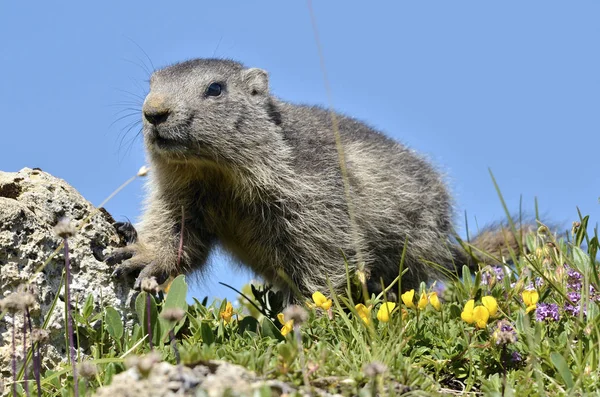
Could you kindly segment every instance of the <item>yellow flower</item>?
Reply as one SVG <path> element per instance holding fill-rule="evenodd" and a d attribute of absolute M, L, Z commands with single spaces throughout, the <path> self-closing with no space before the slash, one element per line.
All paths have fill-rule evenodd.
<path fill-rule="evenodd" d="M 486 306 L 482 306 L 480 305 L 475 307 L 474 300 L 469 300 L 466 304 L 461 314 L 461 318 L 466 322 L 470 324 L 475 323 L 478 328 L 485 328 L 488 320 L 490 316 L 490 312 Z M 493 308 L 492 302 L 486 299 L 487 303 Z M 495 304 L 495 299 L 491 297 L 487 297 L 493 299 L 493 303 Z M 496 309 L 497 311 L 497 304 Z"/>
<path fill-rule="evenodd" d="M 166 295 L 169 291 L 174 279 L 172 279 L 169 281 L 168 282 L 164 288 L 164 293 L 166 293 Z"/>
<path fill-rule="evenodd" d="M 226 322 L 224 323 L 228 323 L 230 322 L 233 315 L 233 307 L 231 303 L 232 302 L 227 302 L 226 306 L 224 310 L 220 312 L 220 317 Z"/>
<path fill-rule="evenodd" d="M 539 299 L 539 295 L 537 291 L 535 290 L 523 290 L 522 295 L 523 301 L 527 307 L 526 309 L 526 313 L 528 313 L 533 310 L 536 309 L 536 304 Z"/>
<path fill-rule="evenodd" d="M 431 292 L 429 295 L 429 301 L 431 305 L 436 309 L 434 310 L 440 311 L 441 309 L 441 303 L 438 297 L 437 292 Z"/>
<path fill-rule="evenodd" d="M 467 302 L 461 314 L 461 318 L 466 322 L 470 324 L 474 322 L 475 321 L 473 317 L 474 304 L 474 300 L 472 299 L 468 301 Z"/>
<path fill-rule="evenodd" d="M 477 327 L 480 328 L 485 328 L 487 324 L 487 322 L 490 316 L 490 314 L 488 310 L 485 306 L 478 306 L 473 309 L 473 318 L 475 321 Z"/>
<path fill-rule="evenodd" d="M 423 291 L 418 302 L 418 308 L 421 310 L 425 309 L 428 303 L 428 299 L 426 293 Z"/>
<path fill-rule="evenodd" d="M 277 318 L 279 321 L 283 326 L 280 331 L 280 333 L 284 336 L 286 335 L 293 330 L 293 320 L 285 321 L 283 313 L 278 313 Z"/>
<path fill-rule="evenodd" d="M 316 306 L 321 308 L 324 310 L 329 310 L 332 305 L 332 301 L 331 299 L 327 299 L 321 292 L 317 291 L 317 292 L 313 293 L 312 298 L 316 305 Z"/>
<path fill-rule="evenodd" d="M 482 303 L 488 311 L 489 312 L 489 316 L 494 317 L 496 314 L 498 310 L 498 305 L 496 299 L 491 296 L 485 296 L 481 298 L 482 302 Z"/>
<path fill-rule="evenodd" d="M 384 322 L 388 322 L 390 318 L 390 316 L 396 305 L 396 303 L 392 302 L 386 302 L 381 305 L 381 306 L 378 311 L 377 316 L 378 320 Z"/>
<path fill-rule="evenodd" d="M 359 316 L 366 324 L 370 324 L 371 314 L 371 309 L 366 307 L 364 304 L 360 303 L 355 306 L 355 308 Z"/>
<path fill-rule="evenodd" d="M 409 308 L 414 308 L 415 306 L 413 301 L 415 292 L 414 289 L 410 289 L 412 290 L 407 291 L 401 295 L 401 298 L 405 305 Z"/>

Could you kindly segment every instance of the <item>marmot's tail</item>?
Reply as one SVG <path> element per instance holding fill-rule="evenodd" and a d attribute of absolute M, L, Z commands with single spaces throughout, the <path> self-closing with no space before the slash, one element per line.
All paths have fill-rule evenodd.
<path fill-rule="evenodd" d="M 469 241 L 459 240 L 459 244 L 456 247 L 455 256 L 456 264 L 461 267 L 465 263 L 470 269 L 475 270 L 482 266 L 511 262 L 513 257 L 518 257 L 528 253 L 525 238 L 528 234 L 537 230 L 537 226 L 532 221 L 525 224 L 515 223 L 515 230 L 507 223 L 499 223 L 490 225 L 481 230 L 474 238 Z"/>

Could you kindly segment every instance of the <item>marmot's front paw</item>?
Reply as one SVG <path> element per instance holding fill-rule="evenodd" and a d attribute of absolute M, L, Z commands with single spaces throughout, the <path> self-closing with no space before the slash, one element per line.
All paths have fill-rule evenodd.
<path fill-rule="evenodd" d="M 169 273 L 164 271 L 164 269 L 156 264 L 156 262 L 152 262 L 142 268 L 134 284 L 134 290 L 141 290 L 141 285 L 142 281 L 146 278 L 155 278 L 158 284 L 160 285 L 166 282 L 170 275 Z"/>
<path fill-rule="evenodd" d="M 139 290 L 141 286 L 141 282 L 144 278 L 155 277 L 158 284 L 162 284 L 168 279 L 169 275 L 163 268 L 157 265 L 153 258 L 147 255 L 136 254 L 135 244 L 117 250 L 108 256 L 104 261 L 110 265 L 118 264 L 114 269 L 111 275 L 114 278 L 136 278 L 134 285 L 134 289 Z"/>
<path fill-rule="evenodd" d="M 111 253 L 105 256 L 104 262 L 111 266 L 122 263 L 124 261 L 131 258 L 135 255 L 136 251 L 133 246 L 127 246 L 125 247 L 119 248 L 115 250 Z"/>

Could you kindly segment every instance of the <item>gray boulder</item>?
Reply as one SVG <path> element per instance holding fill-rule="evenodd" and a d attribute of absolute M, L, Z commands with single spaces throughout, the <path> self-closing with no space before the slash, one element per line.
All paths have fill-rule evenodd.
<path fill-rule="evenodd" d="M 18 287 L 30 281 L 35 288 L 37 301 L 32 310 L 34 327 L 40 327 L 48 316 L 52 302 L 59 293 L 59 299 L 48 320 L 49 342 L 44 344 L 42 356 L 45 364 L 51 367 L 66 358 L 64 331 L 64 288 L 59 288 L 64 267 L 64 251 L 60 250 L 40 272 L 36 272 L 53 254 L 62 241 L 54 232 L 54 227 L 61 218 L 65 217 L 71 220 L 72 225 L 78 228 L 85 223 L 69 241 L 69 248 L 72 273 L 71 304 L 80 308 L 89 294 L 93 295 L 96 308 L 100 305 L 109 305 L 121 311 L 124 321 L 132 321 L 132 299 L 134 292 L 124 283 L 110 279 L 111 270 L 102 260 L 104 255 L 123 244 L 113 225 L 114 221 L 105 210 L 96 208 L 64 181 L 38 169 L 25 168 L 16 173 L 0 172 L 0 300 L 16 292 Z M 24 319 L 23 313 L 7 313 L 0 323 L 0 373 L 6 376 L 10 375 L 11 339 L 12 326 L 22 329 Z M 17 358 L 22 362 L 22 333 L 18 331 Z"/>

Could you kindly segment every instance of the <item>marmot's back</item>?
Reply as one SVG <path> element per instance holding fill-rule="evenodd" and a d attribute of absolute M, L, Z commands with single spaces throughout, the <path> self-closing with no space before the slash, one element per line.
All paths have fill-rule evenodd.
<path fill-rule="evenodd" d="M 415 259 L 427 259 L 449 268 L 454 258 L 448 247 L 452 215 L 451 199 L 440 174 L 423 158 L 411 150 L 358 120 L 337 114 L 337 123 L 342 140 L 348 178 L 358 226 L 365 235 L 365 251 L 379 258 L 378 261 L 395 261 L 399 253 L 390 254 L 407 239 L 412 249 L 407 253 Z M 335 186 L 335 194 L 344 195 L 340 180 L 340 163 L 332 127 L 331 112 L 317 107 L 282 104 L 282 126 L 293 145 L 298 173 L 315 172 L 323 177 L 322 182 Z M 422 272 L 436 275 L 433 270 Z M 393 271 L 397 276 L 397 267 Z"/>

